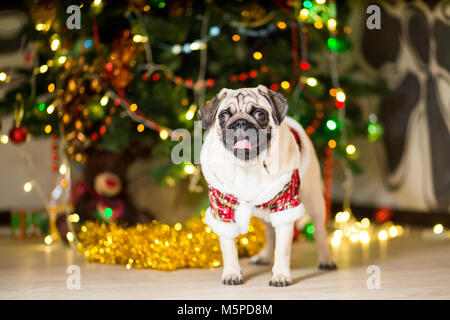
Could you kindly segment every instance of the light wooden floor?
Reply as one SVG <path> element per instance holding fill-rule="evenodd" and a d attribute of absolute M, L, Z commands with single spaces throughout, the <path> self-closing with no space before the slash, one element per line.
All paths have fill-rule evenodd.
<path fill-rule="evenodd" d="M 316 269 L 317 259 L 314 243 L 306 242 L 296 242 L 293 248 L 292 273 L 293 285 L 282 288 L 268 287 L 270 267 L 249 265 L 246 258 L 241 260 L 246 284 L 239 286 L 225 286 L 220 283 L 221 268 L 213 270 L 199 269 L 190 269 L 167 272 L 151 270 L 128 270 L 123 266 L 116 266 L 86 263 L 83 258 L 70 249 L 58 246 L 54 247 L 47 247 L 37 240 L 17 240 L 7 237 L 0 237 L 0 299 L 450 299 L 450 240 L 437 241 L 423 240 L 419 230 L 413 230 L 402 238 L 389 240 L 383 246 L 376 240 L 365 246 L 358 244 L 347 244 L 333 250 L 340 269 L 334 272 L 320 272 Z M 66 267 L 75 264 L 81 268 L 81 290 L 69 290 L 66 286 L 67 276 Z M 366 269 L 370 265 L 380 266 L 381 290 L 369 290 L 366 283 L 369 276 Z"/>

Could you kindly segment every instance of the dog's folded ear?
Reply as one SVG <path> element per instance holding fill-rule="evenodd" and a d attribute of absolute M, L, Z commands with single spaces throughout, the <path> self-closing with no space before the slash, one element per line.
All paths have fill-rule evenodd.
<path fill-rule="evenodd" d="M 199 119 L 202 123 L 202 128 L 204 129 L 208 129 L 213 125 L 216 114 L 221 101 L 225 98 L 227 89 L 224 88 L 206 104 L 198 111 L 198 115 Z"/>
<path fill-rule="evenodd" d="M 263 85 L 259 85 L 257 88 L 259 93 L 265 97 L 268 101 L 272 108 L 272 114 L 276 125 L 279 125 L 283 121 L 287 114 L 288 110 L 288 104 L 286 99 L 283 95 L 279 93 L 269 89 Z"/>

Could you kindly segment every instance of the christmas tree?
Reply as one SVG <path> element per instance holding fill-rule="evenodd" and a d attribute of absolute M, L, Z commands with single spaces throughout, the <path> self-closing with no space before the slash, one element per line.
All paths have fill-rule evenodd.
<path fill-rule="evenodd" d="M 353 136 L 366 135 L 371 140 L 377 139 L 382 129 L 378 123 L 362 121 L 357 96 L 375 89 L 349 77 L 340 77 L 337 72 L 338 54 L 344 54 L 351 44 L 346 37 L 352 30 L 337 18 L 345 14 L 345 8 L 330 0 L 300 1 L 180 1 L 150 0 L 62 2 L 48 0 L 28 2 L 30 21 L 23 33 L 26 37 L 24 68 L 0 73 L 1 85 L 7 85 L 15 77 L 23 80 L 18 87 L 10 88 L 0 107 L 2 113 L 16 112 L 9 138 L 13 143 L 22 143 L 30 136 L 51 136 L 56 142 L 59 138 L 62 155 L 55 154 L 53 172 L 59 172 L 62 157 L 67 155 L 72 162 L 85 162 L 85 151 L 91 146 L 99 146 L 118 153 L 134 143 L 152 146 L 152 155 L 166 160 L 152 172 L 152 177 L 163 184 L 194 176 L 198 170 L 192 165 L 194 159 L 178 165 L 171 163 L 170 152 L 177 141 L 171 141 L 171 137 L 177 138 L 176 127 L 193 131 L 196 111 L 222 88 L 254 87 L 262 84 L 285 95 L 289 102 L 289 114 L 303 125 L 313 141 L 324 166 L 326 196 L 329 204 L 333 159 L 340 158 L 346 166 L 357 172 L 362 170 L 354 156 L 357 148 L 346 141 Z"/>

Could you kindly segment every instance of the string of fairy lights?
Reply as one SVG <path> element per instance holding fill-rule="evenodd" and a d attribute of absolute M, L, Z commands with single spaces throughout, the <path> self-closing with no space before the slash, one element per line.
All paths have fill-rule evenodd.
<path fill-rule="evenodd" d="M 347 26 L 340 26 L 337 21 L 336 6 L 334 1 L 320 0 L 310 1 L 294 1 L 294 6 L 301 39 L 299 48 L 301 60 L 296 68 L 305 73 L 310 69 L 303 25 L 309 25 L 318 30 L 328 29 L 329 37 L 326 44 L 330 54 L 329 68 L 333 87 L 329 89 L 330 102 L 339 110 L 339 119 L 324 119 L 321 110 L 326 102 L 317 102 L 308 92 L 308 87 L 316 87 L 320 81 L 312 76 L 300 75 L 296 84 L 287 79 L 273 82 L 268 86 L 273 90 L 293 91 L 297 94 L 301 90 L 308 99 L 317 106 L 317 118 L 305 130 L 310 136 L 323 120 L 328 130 L 334 131 L 340 128 L 347 156 L 351 158 L 357 155 L 357 147 L 353 144 L 348 144 L 344 125 L 347 94 L 341 87 L 337 70 L 337 54 L 345 49 L 347 43 L 336 36 L 340 30 L 349 35 L 352 29 Z M 73 247 L 83 248 L 84 255 L 93 261 L 108 263 L 119 263 L 137 267 L 152 267 L 157 269 L 172 270 L 179 267 L 177 263 L 168 264 L 152 253 L 146 253 L 154 259 L 150 264 L 142 260 L 139 264 L 135 259 L 127 257 L 127 251 L 118 257 L 117 250 L 111 247 L 111 237 L 119 237 L 123 241 L 122 235 L 117 226 L 111 225 L 110 233 L 104 241 L 104 247 L 98 244 L 98 235 L 103 226 L 98 224 L 90 224 L 82 228 L 82 238 L 86 241 L 80 243 L 71 223 L 80 223 L 80 216 L 70 207 L 71 164 L 64 150 L 68 147 L 63 137 L 54 146 L 54 153 L 61 155 L 52 162 L 53 171 L 57 174 L 55 185 L 48 200 L 39 192 L 51 219 L 50 234 L 45 237 L 44 242 L 49 245 L 57 239 L 54 222 L 57 211 L 66 214 L 69 227 L 66 237 Z M 177 85 L 181 85 L 194 91 L 195 100 L 192 104 L 186 97 L 180 102 L 186 108 L 185 117 L 188 121 L 193 119 L 199 106 L 203 104 L 205 90 L 215 88 L 218 84 L 217 79 L 205 78 L 204 70 L 207 59 L 207 44 L 221 34 L 222 25 L 208 26 L 207 12 L 202 20 L 203 31 L 200 39 L 188 43 L 172 44 L 160 43 L 159 47 L 176 55 L 201 51 L 198 80 L 175 75 L 164 65 L 158 65 L 153 60 L 149 37 L 142 23 L 139 10 L 137 12 L 138 23 L 140 32 L 132 36 L 133 43 L 144 46 L 147 60 L 143 66 L 146 70 L 142 75 L 142 80 L 157 82 L 161 80 L 163 76 Z M 367 217 L 358 221 L 353 217 L 350 207 L 350 198 L 352 191 L 352 172 L 344 165 L 346 176 L 344 185 L 346 189 L 343 210 L 336 214 L 333 223 L 334 231 L 330 236 L 330 242 L 333 247 L 338 247 L 344 242 L 367 244 L 376 237 L 381 242 L 404 235 L 404 228 L 389 221 L 379 225 L 373 225 Z M 112 121 L 111 116 L 117 112 L 117 107 L 121 107 L 126 115 L 137 122 L 136 130 L 141 133 L 147 128 L 157 131 L 162 140 L 172 137 L 179 138 L 176 131 L 159 124 L 139 110 L 138 103 L 129 100 L 124 93 L 108 89 L 99 99 L 99 106 L 109 109 L 103 125 L 88 137 L 94 142 L 106 133 Z M 158 248 L 169 255 L 173 253 L 171 249 L 175 244 L 173 239 L 179 235 L 191 239 L 193 230 L 199 233 L 206 243 L 217 247 L 216 239 L 211 240 L 207 227 L 202 220 L 196 220 L 193 229 L 186 233 L 180 231 L 183 227 L 179 222 L 173 227 L 161 224 L 151 227 L 152 241 Z M 236 32 L 231 36 L 230 43 L 238 43 L 243 36 L 254 37 L 264 37 L 277 30 L 288 30 L 289 22 L 280 20 L 274 21 L 275 15 L 270 13 L 253 26 L 236 21 L 224 13 L 224 22 L 236 28 Z M 72 59 L 63 48 L 61 40 L 57 34 L 52 34 L 49 40 L 50 49 L 55 53 L 55 58 L 42 65 L 34 67 L 34 74 L 46 74 L 50 68 L 64 66 Z M 268 72 L 270 67 L 262 65 L 258 68 L 229 75 L 229 82 L 246 82 Z M 376 116 L 372 114 L 369 118 L 368 133 L 369 141 L 375 141 L 380 135 L 381 127 Z M 252 252 L 261 245 L 252 234 L 238 239 L 240 247 L 248 249 Z M 37 109 L 50 115 L 56 112 L 62 115 L 61 106 L 56 100 L 48 105 L 43 102 L 38 104 Z M 66 121 L 63 114 L 59 128 L 54 128 L 49 124 L 44 125 L 43 130 L 48 135 L 54 137 L 58 129 L 61 137 L 65 136 L 63 124 Z M 190 266 L 215 267 L 220 265 L 219 257 L 211 262 L 183 262 L 182 267 Z M 54 97 L 62 85 L 52 81 L 47 87 L 47 94 Z M 35 178 L 24 184 L 23 190 L 28 193 L 33 189 L 41 189 Z M 88 49 L 97 44 L 100 40 L 94 34 L 94 39 L 84 39 L 83 48 Z M 200 174 L 192 163 L 185 163 L 184 171 L 190 175 Z M 252 52 L 249 58 L 263 62 L 264 53 L 259 49 Z M 35 30 L 48 33 L 51 29 L 50 24 L 36 23 Z M 11 75 L 0 71 L 0 82 L 10 83 Z M 434 234 L 442 234 L 446 229 L 441 223 L 433 227 Z M 172 234 L 172 242 L 160 242 L 161 234 Z M 330 151 L 336 148 L 337 142 L 331 138 L 327 144 Z M 3 145 L 9 143 L 8 135 L 0 135 L 0 141 Z M 130 232 L 140 237 L 142 233 L 138 226 Z M 102 0 L 94 0 L 91 5 L 98 8 L 102 5 Z M 165 1 L 160 1 L 157 8 L 165 8 Z M 198 259 L 200 251 L 194 250 L 193 258 Z M 143 12 L 149 11 L 150 7 L 145 5 Z M 81 157 L 74 156 L 76 161 L 82 161 Z M 90 236 L 89 232 L 97 233 L 97 236 Z M 137 244 L 130 244 L 130 251 Z M 191 249 L 191 244 L 185 244 L 186 248 Z M 255 227 L 259 233 L 261 227 Z M 181 257 L 178 251 L 177 258 Z"/>

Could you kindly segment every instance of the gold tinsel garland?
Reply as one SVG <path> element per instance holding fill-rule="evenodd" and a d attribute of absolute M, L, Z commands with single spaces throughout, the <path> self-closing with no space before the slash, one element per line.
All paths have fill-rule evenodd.
<path fill-rule="evenodd" d="M 134 268 L 149 268 L 167 271 L 183 268 L 211 268 L 218 267 L 223 263 L 218 238 L 204 222 L 201 217 L 193 217 L 183 225 L 179 223 L 172 226 L 155 221 L 126 228 L 115 223 L 95 222 L 86 222 L 78 236 L 79 240 L 78 249 L 89 262 L 98 262 L 106 264 L 117 264 L 126 265 L 127 269 Z M 248 233 L 240 236 L 236 239 L 237 247 L 240 256 L 251 256 L 258 253 L 263 247 L 265 242 L 265 226 L 256 218 L 252 217 Z"/>

